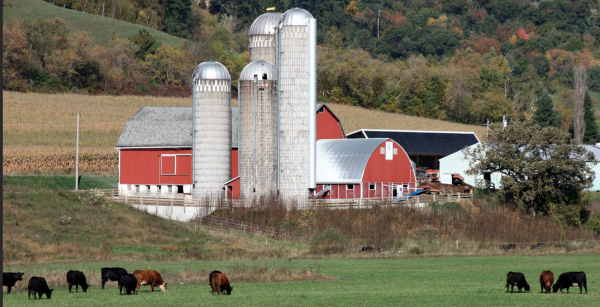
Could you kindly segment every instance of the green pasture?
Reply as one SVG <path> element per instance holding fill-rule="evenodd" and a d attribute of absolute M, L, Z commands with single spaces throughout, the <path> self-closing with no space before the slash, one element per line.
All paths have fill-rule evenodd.
<path fill-rule="evenodd" d="M 231 296 L 211 296 L 207 282 L 198 284 L 179 284 L 177 280 L 165 280 L 168 284 L 168 293 L 149 293 L 149 287 L 144 287 L 140 294 L 133 296 L 119 296 L 115 281 L 103 290 L 96 286 L 90 288 L 87 293 L 70 294 L 65 287 L 56 287 L 51 300 L 28 301 L 26 291 L 20 291 L 3 297 L 5 306 L 111 306 L 137 305 L 160 306 L 600 306 L 600 255 L 554 255 L 549 256 L 446 257 L 402 259 L 320 259 L 224 262 L 214 261 L 178 262 L 90 263 L 57 264 L 3 267 L 5 271 L 24 271 L 26 281 L 29 277 L 27 272 L 44 270 L 49 271 L 74 269 L 97 270 L 105 266 L 121 266 L 129 270 L 151 268 L 165 273 L 206 268 L 227 271 L 237 265 L 248 265 L 288 266 L 295 270 L 309 266 L 334 279 L 327 281 L 293 282 L 287 283 L 238 283 L 232 279 L 233 292 Z M 553 270 L 556 279 L 561 272 L 584 270 L 587 274 L 589 294 L 560 294 L 540 294 L 539 275 L 543 270 Z M 504 288 L 507 271 L 520 271 L 524 273 L 532 289 L 532 293 L 506 294 Z"/>
<path fill-rule="evenodd" d="M 96 44 L 104 45 L 108 43 L 110 39 L 111 31 L 114 29 L 120 37 L 129 37 L 137 33 L 141 29 L 145 29 L 159 41 L 168 44 L 175 46 L 180 46 L 185 40 L 163 32 L 115 19 L 98 15 L 89 14 L 64 8 L 50 4 L 41 0 L 5 0 L 3 8 L 3 17 L 5 21 L 15 18 L 19 18 L 27 20 L 62 18 L 70 24 L 73 31 L 87 31 L 92 35 Z"/>

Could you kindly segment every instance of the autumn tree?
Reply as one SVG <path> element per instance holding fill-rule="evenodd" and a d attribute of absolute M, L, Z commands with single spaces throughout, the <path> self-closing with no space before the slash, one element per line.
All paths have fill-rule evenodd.
<path fill-rule="evenodd" d="M 469 162 L 470 168 L 466 173 L 471 174 L 498 173 L 502 175 L 501 183 L 502 187 L 501 194 L 507 203 L 521 207 L 534 216 L 538 214 L 549 214 L 553 206 L 563 206 L 579 205 L 583 190 L 591 186 L 595 177 L 592 168 L 596 163 L 594 156 L 583 147 L 575 144 L 569 134 L 555 127 L 543 127 L 536 125 L 529 126 L 523 123 L 513 123 L 504 128 L 500 125 L 493 125 L 490 131 L 488 141 L 472 148 L 464 150 Z"/>

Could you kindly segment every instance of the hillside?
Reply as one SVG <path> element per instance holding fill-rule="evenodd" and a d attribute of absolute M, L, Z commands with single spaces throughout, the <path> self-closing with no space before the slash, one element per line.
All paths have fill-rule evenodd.
<path fill-rule="evenodd" d="M 14 18 L 19 18 L 27 20 L 62 18 L 70 24 L 72 29 L 79 31 L 88 31 L 94 38 L 94 43 L 101 45 L 106 45 L 110 39 L 111 31 L 115 30 L 120 37 L 129 37 L 138 33 L 139 29 L 145 29 L 159 41 L 168 44 L 175 46 L 180 46 L 184 41 L 184 39 L 167 34 L 163 32 L 144 27 L 116 19 L 76 11 L 56 6 L 41 0 L 4 0 L 3 13 L 4 23 Z"/>
<path fill-rule="evenodd" d="M 177 106 L 186 107 L 190 105 L 190 98 L 164 98 L 133 96 L 97 96 L 66 94 L 53 94 L 23 93 L 4 91 L 3 112 L 3 173 L 20 172 L 58 172 L 74 170 L 74 160 L 76 136 L 76 112 L 80 111 L 80 151 L 84 156 L 80 163 L 80 170 L 91 172 L 106 172 L 113 173 L 117 172 L 118 158 L 114 147 L 127 120 L 143 106 Z M 485 135 L 485 127 L 435 120 L 373 110 L 367 110 L 359 107 L 336 104 L 328 104 L 342 122 L 346 134 L 360 128 L 385 129 L 428 130 L 457 131 L 475 131 L 481 140 Z"/>
<path fill-rule="evenodd" d="M 23 262 L 27 263 L 64 261 L 137 260 L 223 259 L 228 255 L 233 258 L 247 256 L 255 259 L 267 251 L 272 254 L 289 256 L 303 247 L 294 243 L 273 241 L 266 247 L 264 238 L 206 229 L 179 222 L 167 220 L 139 210 L 127 205 L 89 196 L 78 196 L 60 189 L 37 188 L 27 187 L 31 184 L 17 178 L 13 178 L 7 184 L 5 180 L 3 187 L 3 248 L 4 264 Z"/>

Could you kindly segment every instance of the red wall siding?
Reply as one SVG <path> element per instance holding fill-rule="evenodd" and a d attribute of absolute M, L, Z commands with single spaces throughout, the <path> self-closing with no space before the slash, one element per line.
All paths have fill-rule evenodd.
<path fill-rule="evenodd" d="M 192 173 L 191 156 L 177 157 L 177 172 L 184 172 L 180 175 L 173 175 L 169 176 L 161 175 L 161 155 L 170 154 L 191 154 L 191 149 L 120 149 L 120 173 L 119 184 L 144 184 L 148 185 L 171 184 L 177 185 L 188 184 L 192 184 Z M 165 162 L 170 164 L 171 170 L 163 169 L 163 173 L 172 171 L 175 165 Z M 165 158 L 170 161 L 171 158 Z M 165 164 L 166 167 L 170 165 Z"/>
<path fill-rule="evenodd" d="M 415 175 L 409 158 L 405 151 L 396 142 L 392 141 L 393 145 L 393 148 L 397 148 L 398 154 L 393 156 L 393 160 L 385 160 L 385 154 L 380 154 L 380 149 L 381 147 L 385 148 L 385 142 L 380 145 L 372 154 L 367 164 L 363 178 L 363 182 L 393 182 L 397 183 L 406 182 L 415 184 Z"/>
<path fill-rule="evenodd" d="M 339 123 L 327 108 L 323 107 L 324 112 L 321 113 L 317 112 L 317 134 L 316 136 L 317 140 L 324 139 L 341 139 L 345 138 Z"/>
<path fill-rule="evenodd" d="M 231 179 L 235 178 L 239 176 L 238 165 L 239 161 L 238 160 L 238 148 L 232 148 L 231 153 Z M 239 181 L 238 184 L 239 186 Z"/>

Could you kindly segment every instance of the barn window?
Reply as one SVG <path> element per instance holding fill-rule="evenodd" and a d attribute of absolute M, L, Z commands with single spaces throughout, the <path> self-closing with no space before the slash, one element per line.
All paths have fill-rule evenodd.
<path fill-rule="evenodd" d="M 161 187 L 159 184 L 157 187 L 157 192 L 160 193 L 161 191 Z"/>
<path fill-rule="evenodd" d="M 319 109 L 318 112 L 319 113 L 324 113 L 324 107 L 323 107 Z"/>
<path fill-rule="evenodd" d="M 398 154 L 398 149 L 396 148 L 393 149 L 393 154 L 396 155 Z"/>
<path fill-rule="evenodd" d="M 347 190 L 354 190 L 354 185 L 350 184 L 347 185 Z"/>
<path fill-rule="evenodd" d="M 376 186 L 375 184 L 369 184 L 369 190 L 375 190 Z"/>
<path fill-rule="evenodd" d="M 127 190 L 130 191 L 131 191 L 132 185 L 127 185 Z"/>
<path fill-rule="evenodd" d="M 323 189 L 331 188 L 331 185 L 329 184 L 325 184 L 324 186 L 323 184 Z"/>
<path fill-rule="evenodd" d="M 168 187 L 168 193 L 172 193 L 173 192 L 173 188 L 170 184 Z"/>
<path fill-rule="evenodd" d="M 140 186 L 139 185 L 135 185 L 135 192 L 138 193 L 140 192 Z"/>
<path fill-rule="evenodd" d="M 178 186 L 177 187 L 177 193 L 184 193 L 184 190 L 182 185 Z"/>
<path fill-rule="evenodd" d="M 380 154 L 385 154 L 385 147 L 381 147 L 380 150 Z"/>
<path fill-rule="evenodd" d="M 150 193 L 148 192 L 152 191 L 150 189 L 150 185 L 146 185 L 146 192 Z"/>

